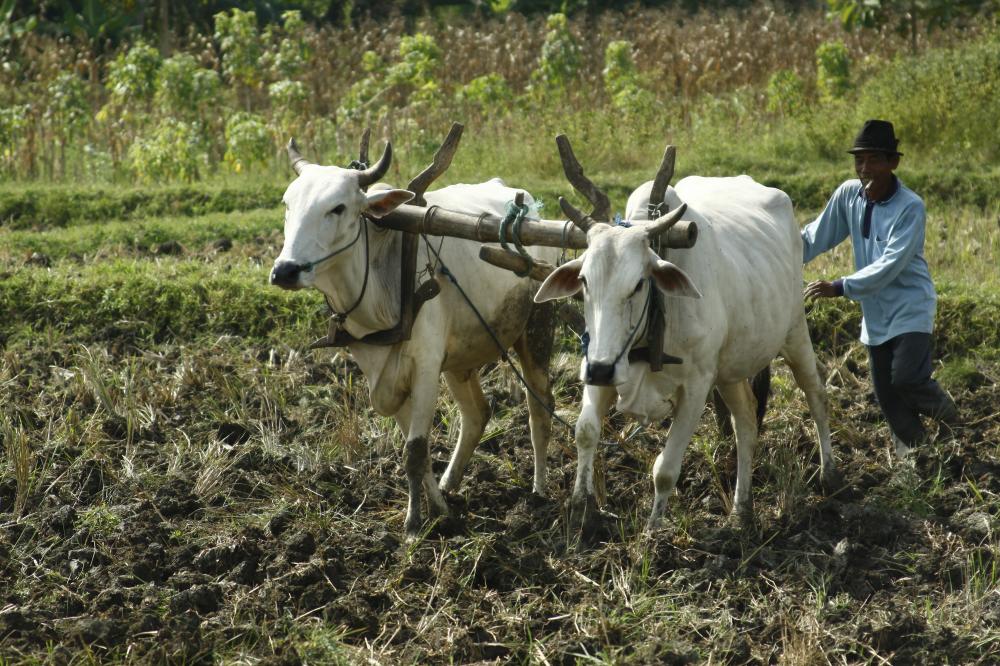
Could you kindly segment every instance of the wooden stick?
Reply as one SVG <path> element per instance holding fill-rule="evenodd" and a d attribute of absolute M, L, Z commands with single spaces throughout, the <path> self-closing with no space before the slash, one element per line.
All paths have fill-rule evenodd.
<path fill-rule="evenodd" d="M 490 243 L 499 243 L 500 217 L 490 214 L 478 216 L 452 211 L 434 206 L 426 208 L 405 203 L 384 217 L 375 221 L 379 226 L 411 233 L 421 233 L 436 236 L 448 236 Z M 535 245 L 573 249 L 585 249 L 587 245 L 586 233 L 570 222 L 528 219 L 521 226 L 520 241 L 523 246 Z M 691 221 L 682 220 L 662 235 L 666 247 L 683 249 L 693 247 L 697 239 L 697 225 Z M 504 239 L 510 243 L 514 242 L 512 231 L 508 227 Z"/>
<path fill-rule="evenodd" d="M 479 258 L 495 266 L 520 274 L 529 269 L 528 260 L 520 255 L 508 252 L 496 247 L 482 245 L 479 250 Z M 538 260 L 533 260 L 528 277 L 534 280 L 542 281 L 556 268 L 552 265 Z"/>

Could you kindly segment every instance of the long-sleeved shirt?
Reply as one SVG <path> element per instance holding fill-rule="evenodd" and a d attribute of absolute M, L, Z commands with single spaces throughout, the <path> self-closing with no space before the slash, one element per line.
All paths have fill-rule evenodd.
<path fill-rule="evenodd" d="M 916 332 L 932 333 L 936 307 L 936 293 L 923 252 L 925 233 L 925 207 L 921 198 L 897 180 L 896 191 L 883 201 L 870 202 L 863 193 L 860 179 L 852 179 L 841 184 L 817 219 L 802 229 L 804 264 L 839 244 L 849 235 L 852 242 L 856 272 L 840 279 L 844 296 L 861 303 L 863 317 L 860 340 L 868 346 L 878 345 L 903 333 Z M 870 229 L 864 229 L 866 203 L 871 208 Z"/>

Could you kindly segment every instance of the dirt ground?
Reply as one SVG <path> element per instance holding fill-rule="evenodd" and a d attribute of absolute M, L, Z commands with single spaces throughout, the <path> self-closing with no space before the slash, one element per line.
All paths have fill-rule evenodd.
<path fill-rule="evenodd" d="M 835 447 L 848 485 L 835 496 L 823 496 L 816 481 L 817 455 L 806 409 L 780 373 L 754 470 L 754 523 L 738 526 L 727 518 L 735 456 L 732 445 L 720 437 L 709 411 L 687 455 L 668 527 L 650 536 L 640 532 L 652 495 L 649 475 L 659 435 L 612 415 L 604 449 L 604 516 L 596 533 L 583 538 L 565 507 L 576 469 L 571 433 L 557 425 L 549 456 L 551 496 L 544 499 L 530 493 L 531 459 L 524 407 L 500 369 L 489 374 L 489 394 L 500 421 L 473 459 L 460 492 L 448 496 L 454 516 L 433 524 L 415 544 L 401 541 L 405 494 L 398 433 L 368 411 L 363 385 L 349 361 L 249 347 L 212 354 L 183 347 L 141 351 L 122 343 L 96 367 L 131 377 L 109 388 L 111 410 L 73 347 L 7 350 L 1 380 L 10 417 L 2 433 L 10 466 L 27 443 L 31 469 L 19 516 L 17 475 L 5 475 L 0 486 L 0 650 L 6 663 L 396 663 L 939 664 L 996 663 L 1000 658 L 1000 592 L 997 588 L 1000 398 L 994 365 L 955 390 L 967 425 L 921 450 L 914 467 L 895 461 L 860 363 L 829 372 Z M 223 404 L 224 373 L 252 376 L 241 389 L 278 381 L 280 385 L 232 420 L 206 406 L 206 392 Z M 313 422 L 334 401 L 355 404 L 359 423 L 333 431 Z M 456 413 L 443 406 L 433 455 L 440 474 L 449 453 L 446 434 Z M 573 363 L 563 363 L 561 406 L 573 405 Z M 122 408 L 126 385 L 144 402 Z M 200 385 L 185 372 L 216 377 L 213 386 Z M 155 391 L 177 388 L 161 405 Z M 344 392 L 316 393 L 322 385 L 339 386 Z"/>

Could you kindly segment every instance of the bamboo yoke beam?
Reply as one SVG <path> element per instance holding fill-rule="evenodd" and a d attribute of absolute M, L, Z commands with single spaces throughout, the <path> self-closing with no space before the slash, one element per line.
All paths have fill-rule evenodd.
<path fill-rule="evenodd" d="M 382 227 L 413 233 L 419 233 L 437 236 L 449 236 L 488 243 L 498 243 L 501 217 L 490 214 L 476 216 L 443 209 L 435 206 L 427 208 L 405 204 L 376 222 Z M 570 222 L 545 220 L 525 220 L 521 226 L 519 242 L 523 246 L 538 245 L 571 249 L 585 249 L 587 245 L 586 233 Z M 697 240 L 697 226 L 694 222 L 681 220 L 665 233 L 666 246 L 672 248 L 692 248 Z M 514 243 L 515 239 L 508 228 L 505 239 L 509 243 Z"/>

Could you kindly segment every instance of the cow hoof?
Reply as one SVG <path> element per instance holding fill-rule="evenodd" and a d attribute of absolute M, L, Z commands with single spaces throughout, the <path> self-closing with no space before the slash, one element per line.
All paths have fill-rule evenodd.
<path fill-rule="evenodd" d="M 574 496 L 569 503 L 569 525 L 578 527 L 584 542 L 590 543 L 600 530 L 601 518 L 596 499 L 592 494 L 582 496 Z"/>
<path fill-rule="evenodd" d="M 452 515 L 447 504 L 440 505 L 430 504 L 428 508 L 429 517 L 433 519 L 436 518 L 448 518 Z"/>
<path fill-rule="evenodd" d="M 756 527 L 756 517 L 752 503 L 746 503 L 734 508 L 729 517 L 729 522 L 732 527 L 738 529 L 750 529 Z"/>
<path fill-rule="evenodd" d="M 419 515 L 415 516 L 408 516 L 404 522 L 404 537 L 407 543 L 412 543 L 420 539 L 423 525 L 423 521 Z"/>
<path fill-rule="evenodd" d="M 823 494 L 827 496 L 832 496 L 837 494 L 845 488 L 845 484 L 844 477 L 836 467 L 831 467 L 822 471 L 820 480 L 820 484 Z"/>

